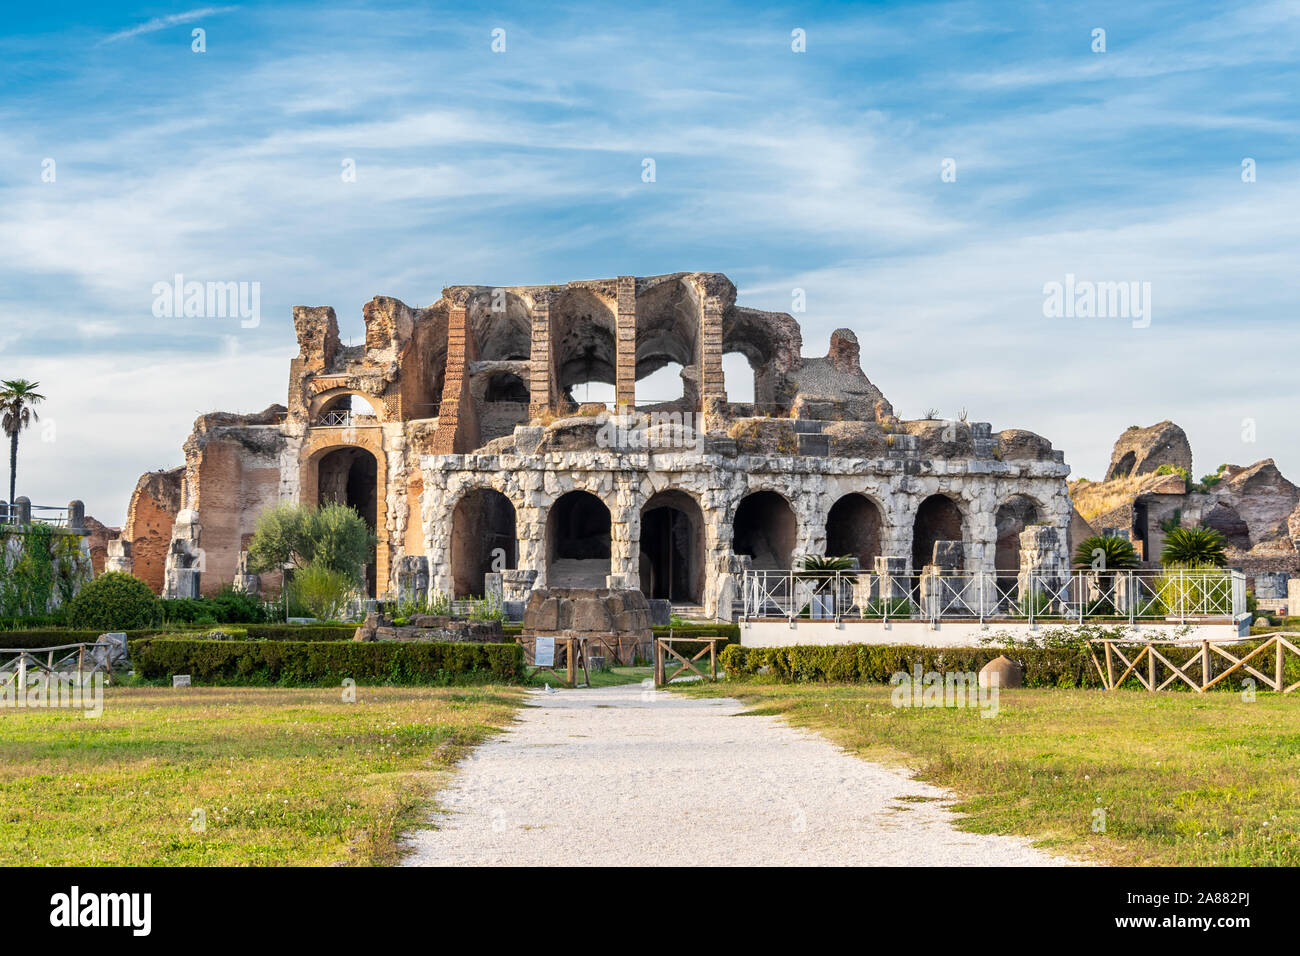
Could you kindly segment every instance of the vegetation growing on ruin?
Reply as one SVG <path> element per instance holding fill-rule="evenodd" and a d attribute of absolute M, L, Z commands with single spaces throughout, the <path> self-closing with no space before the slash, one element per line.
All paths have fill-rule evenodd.
<path fill-rule="evenodd" d="M 1161 562 L 1168 567 L 1197 568 L 1218 568 L 1226 565 L 1226 539 L 1218 531 L 1208 528 L 1180 528 L 1174 529 L 1167 534 L 1161 552 Z"/>
<path fill-rule="evenodd" d="M 1113 536 L 1099 536 L 1093 535 L 1081 541 L 1076 549 L 1073 560 L 1074 566 L 1078 568 L 1101 570 L 1121 570 L 1137 568 L 1139 562 L 1134 548 L 1130 541 L 1124 538 Z"/>

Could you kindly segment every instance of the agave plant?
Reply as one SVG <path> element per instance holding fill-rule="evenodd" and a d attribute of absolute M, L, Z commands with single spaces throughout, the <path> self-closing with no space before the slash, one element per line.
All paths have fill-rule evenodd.
<path fill-rule="evenodd" d="M 1165 539 L 1161 554 L 1162 563 L 1167 566 L 1196 567 L 1223 567 L 1227 561 L 1225 550 L 1226 540 L 1220 532 L 1210 528 L 1178 528 L 1169 532 Z"/>
<path fill-rule="evenodd" d="M 1102 571 L 1131 569 L 1139 566 L 1136 552 L 1130 541 L 1120 537 L 1110 536 L 1091 536 L 1079 543 L 1074 556 L 1074 566 L 1080 568 L 1089 568 Z"/>

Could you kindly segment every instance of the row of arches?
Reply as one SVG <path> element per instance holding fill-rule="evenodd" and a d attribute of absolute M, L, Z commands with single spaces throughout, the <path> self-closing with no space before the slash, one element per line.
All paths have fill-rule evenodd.
<path fill-rule="evenodd" d="M 682 491 L 666 490 L 651 496 L 640 509 L 639 582 L 647 597 L 694 604 L 702 603 L 706 580 L 705 517 L 694 497 Z M 553 587 L 603 587 L 612 567 L 613 517 L 602 499 L 587 491 L 570 491 L 556 500 L 547 514 L 544 549 L 548 584 Z M 450 561 L 453 586 L 457 596 L 482 595 L 486 573 L 518 567 L 517 533 L 515 507 L 503 493 L 490 488 L 478 488 L 461 497 L 452 514 Z M 732 553 L 749 556 L 755 570 L 789 570 L 798 541 L 798 520 L 789 502 L 776 491 L 762 490 L 747 495 L 738 505 L 730 528 Z M 826 516 L 826 554 L 854 556 L 862 569 L 871 570 L 874 558 L 884 553 L 883 515 L 877 503 L 862 493 L 847 493 L 834 503 Z M 912 530 L 912 566 L 914 570 L 930 563 L 936 541 L 963 540 L 963 515 L 956 502 L 942 493 L 925 498 L 916 512 Z M 1037 504 L 1026 496 L 1014 496 L 997 510 L 996 571 L 1013 577 L 1019 569 L 1019 533 L 1040 519 Z"/>

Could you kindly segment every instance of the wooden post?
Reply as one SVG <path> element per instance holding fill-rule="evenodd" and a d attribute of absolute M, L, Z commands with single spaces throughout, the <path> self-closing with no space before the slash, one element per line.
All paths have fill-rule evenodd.
<path fill-rule="evenodd" d="M 711 679 L 715 681 L 717 680 L 716 656 L 716 639 L 710 639 L 710 657 Z"/>
<path fill-rule="evenodd" d="M 1154 692 L 1156 687 L 1155 676 L 1155 657 L 1149 640 L 1146 649 L 1148 668 L 1148 675 L 1149 691 Z"/>
<path fill-rule="evenodd" d="M 1110 642 L 1106 640 L 1105 647 L 1107 678 L 1108 690 L 1114 690 L 1114 681 L 1112 647 Z"/>
<path fill-rule="evenodd" d="M 1210 652 L 1208 640 L 1203 640 L 1202 645 L 1202 685 L 1201 689 L 1204 690 L 1210 679 Z"/>
<path fill-rule="evenodd" d="M 574 642 L 572 638 L 565 638 L 566 650 L 566 676 L 569 686 L 572 687 L 576 685 L 576 664 L 574 656 Z"/>
<path fill-rule="evenodd" d="M 1275 637 L 1276 647 L 1275 674 L 1276 692 L 1282 693 L 1284 689 L 1284 647 L 1280 638 Z"/>

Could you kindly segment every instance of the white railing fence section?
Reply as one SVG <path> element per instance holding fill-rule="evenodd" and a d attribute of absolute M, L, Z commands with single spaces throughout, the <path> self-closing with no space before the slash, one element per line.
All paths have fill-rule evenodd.
<path fill-rule="evenodd" d="M 1239 620 L 1246 614 L 1246 581 L 1241 571 L 1170 569 L 1133 571 L 1079 571 L 1046 573 L 981 571 L 934 574 L 891 575 L 860 571 L 823 572 L 750 570 L 743 573 L 743 615 L 745 619 L 772 618 L 827 620 L 861 619 L 952 620 L 1077 620 L 1094 619 L 1138 621 L 1161 620 Z"/>

